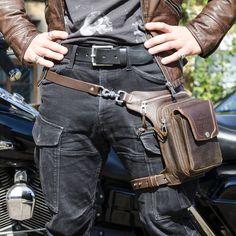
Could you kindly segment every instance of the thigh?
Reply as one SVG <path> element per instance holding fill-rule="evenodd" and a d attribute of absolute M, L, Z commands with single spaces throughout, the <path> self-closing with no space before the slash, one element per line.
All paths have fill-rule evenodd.
<path fill-rule="evenodd" d="M 49 207 L 54 213 L 62 212 L 66 213 L 69 209 L 69 212 L 73 212 L 72 209 L 82 214 L 87 208 L 90 205 L 94 202 L 97 180 L 104 157 L 106 154 L 106 146 L 104 145 L 103 152 L 99 152 L 96 145 L 86 135 L 76 132 L 65 131 L 63 127 L 45 119 L 45 118 L 40 115 L 37 119 L 34 126 L 33 134 L 37 147 L 37 151 L 39 159 L 39 166 L 41 183 L 44 194 Z"/>

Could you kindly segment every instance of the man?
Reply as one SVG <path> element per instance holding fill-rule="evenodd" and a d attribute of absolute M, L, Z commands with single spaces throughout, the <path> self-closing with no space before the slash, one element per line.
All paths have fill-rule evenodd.
<path fill-rule="evenodd" d="M 235 21 L 236 9 L 236 0 L 213 0 L 208 3 L 200 14 L 185 27 L 177 26 L 181 15 L 181 1 L 173 0 L 128 0 L 97 1 L 89 0 L 46 0 L 46 18 L 49 28 L 49 33 L 39 33 L 26 17 L 23 0 L 0 0 L 0 29 L 20 59 L 25 62 L 42 65 L 57 73 L 56 78 L 64 78 L 64 87 L 45 78 L 42 82 L 42 103 L 39 110 L 40 114 L 35 124 L 33 132 L 39 155 L 39 164 L 42 186 L 48 205 L 54 215 L 46 227 L 48 235 L 89 235 L 95 215 L 94 204 L 97 180 L 111 145 L 129 171 L 131 180 L 158 174 L 163 168 L 160 151 L 155 145 L 146 145 L 156 141 L 150 138 L 146 143 L 145 138 L 140 132 L 141 122 L 140 117 L 116 103 L 112 94 L 117 94 L 119 90 L 132 91 L 137 90 L 144 91 L 168 89 L 172 91 L 182 89 L 182 69 L 184 57 L 197 54 L 206 57 L 216 49 L 223 37 Z M 195 191 L 195 183 L 189 182 L 176 187 L 161 186 L 137 191 L 137 196 L 141 220 L 147 232 L 152 236 L 171 235 L 198 235 L 188 216 L 187 208 L 191 205 Z M 104 93 L 97 96 L 67 87 L 71 79 L 100 85 Z M 166 79 L 171 82 L 166 84 Z"/>
<path fill-rule="evenodd" d="M 0 66 L 9 77 L 10 81 L 15 81 L 21 78 L 22 73 L 21 72 L 13 63 L 7 54 L 6 50 L 7 52 L 8 45 L 4 39 L 1 33 L 0 34 Z"/>

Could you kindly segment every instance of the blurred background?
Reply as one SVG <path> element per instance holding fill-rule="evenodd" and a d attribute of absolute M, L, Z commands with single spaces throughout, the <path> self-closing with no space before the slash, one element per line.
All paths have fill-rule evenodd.
<path fill-rule="evenodd" d="M 188 57 L 188 64 L 184 67 L 185 81 L 185 85 L 188 90 L 192 92 L 194 96 L 206 99 L 210 98 L 215 103 L 227 95 L 236 90 L 236 31 L 236 25 L 234 25 L 220 45 L 218 50 L 213 55 L 206 59 L 194 56 L 195 57 Z M 19 81 L 11 82 L 8 78 L 9 76 L 0 67 L 0 87 L 1 87 L 12 93 L 15 92 L 20 94 L 24 97 L 26 102 L 36 104 L 40 102 L 40 94 L 37 86 L 37 82 L 39 79 L 42 68 L 36 65 L 20 65 L 11 48 L 7 48 L 7 53 L 15 65 L 22 72 L 22 77 Z M 37 26 L 40 31 L 47 31 L 47 29 L 44 17 L 44 0 L 26 0 L 25 3 L 27 11 L 31 21 Z M 185 0 L 183 4 L 183 18 L 181 24 L 185 24 L 200 12 L 203 6 L 208 0 Z"/>

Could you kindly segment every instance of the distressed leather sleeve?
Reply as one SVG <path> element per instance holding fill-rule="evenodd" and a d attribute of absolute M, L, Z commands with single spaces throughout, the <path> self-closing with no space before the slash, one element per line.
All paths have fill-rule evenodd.
<path fill-rule="evenodd" d="M 187 27 L 196 39 L 198 42 L 202 50 L 201 57 L 206 57 L 213 53 L 216 49 L 225 35 L 235 22 L 236 16 L 236 0 L 210 0 L 206 6 L 205 6 L 200 14 L 187 25 Z"/>
<path fill-rule="evenodd" d="M 0 0 L 0 32 L 2 32 L 6 40 L 14 51 L 19 60 L 23 62 L 24 55 L 27 48 L 35 36 L 39 34 L 39 33 L 35 26 L 30 21 L 26 14 L 23 0 Z"/>

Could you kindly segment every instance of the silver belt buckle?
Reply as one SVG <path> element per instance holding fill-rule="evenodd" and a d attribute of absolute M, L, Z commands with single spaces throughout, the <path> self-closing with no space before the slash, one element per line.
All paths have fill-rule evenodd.
<path fill-rule="evenodd" d="M 113 64 L 107 64 L 97 63 L 96 60 L 96 50 L 99 49 L 113 49 L 113 46 L 109 45 L 102 45 L 104 46 L 96 45 L 92 45 L 91 56 L 91 61 L 93 66 L 113 66 Z"/>

